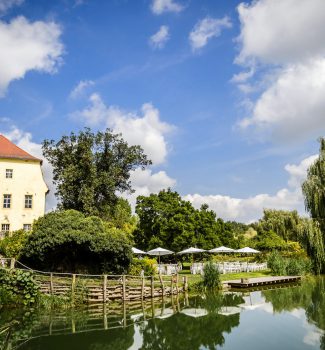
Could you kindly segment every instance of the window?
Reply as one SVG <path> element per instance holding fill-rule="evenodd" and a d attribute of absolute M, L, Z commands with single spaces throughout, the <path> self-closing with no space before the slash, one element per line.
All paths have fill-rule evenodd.
<path fill-rule="evenodd" d="M 6 169 L 6 178 L 11 178 L 9 179 L 13 178 L 13 169 Z"/>
<path fill-rule="evenodd" d="M 33 196 L 31 195 L 25 195 L 25 208 L 29 208 L 28 209 L 32 208 L 32 202 Z"/>
<path fill-rule="evenodd" d="M 1 232 L 4 233 L 9 233 L 10 229 L 10 224 L 1 224 Z"/>
<path fill-rule="evenodd" d="M 32 225 L 30 224 L 23 224 L 23 230 L 26 231 L 31 231 Z"/>
<path fill-rule="evenodd" d="M 4 194 L 3 197 L 3 208 L 10 208 L 11 206 L 11 194 Z"/>

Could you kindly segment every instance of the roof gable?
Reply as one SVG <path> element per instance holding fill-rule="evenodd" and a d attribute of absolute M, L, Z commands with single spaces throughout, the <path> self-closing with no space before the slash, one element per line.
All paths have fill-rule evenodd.
<path fill-rule="evenodd" d="M 0 133 L 0 158 L 10 159 L 31 160 L 37 161 L 41 162 L 41 159 L 39 159 L 31 155 L 20 148 L 13 143 L 8 139 L 2 135 Z"/>

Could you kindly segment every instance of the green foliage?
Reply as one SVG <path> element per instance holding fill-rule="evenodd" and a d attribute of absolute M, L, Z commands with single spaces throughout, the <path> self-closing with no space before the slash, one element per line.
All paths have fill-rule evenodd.
<path fill-rule="evenodd" d="M 291 211 L 278 210 L 270 209 L 264 209 L 264 214 L 262 218 L 259 222 L 257 228 L 258 233 L 268 232 L 271 231 L 276 233 L 280 237 L 285 240 L 293 240 L 298 241 L 298 227 L 300 220 L 297 210 Z"/>
<path fill-rule="evenodd" d="M 286 241 L 273 231 L 265 232 L 264 230 L 263 233 L 256 236 L 252 240 L 256 242 L 255 245 L 256 248 L 262 251 L 282 250 L 286 250 L 288 249 L 288 245 Z"/>
<path fill-rule="evenodd" d="M 196 246 L 205 249 L 212 249 L 222 244 L 233 245 L 235 241 L 230 224 L 225 223 L 220 219 L 216 220 L 216 215 L 213 211 L 209 210 L 207 205 L 203 205 L 199 210 L 195 209 L 190 202 L 183 200 L 179 194 L 168 189 L 161 191 L 157 194 L 152 194 L 148 197 L 140 196 L 137 199 L 136 212 L 139 218 L 139 222 L 138 227 L 134 233 L 134 238 L 137 245 L 143 249 L 150 249 L 160 245 L 174 251 L 179 251 L 190 246 Z"/>
<path fill-rule="evenodd" d="M 220 274 L 216 264 L 215 264 L 211 262 L 207 262 L 204 266 L 203 271 L 203 286 L 208 289 L 212 289 L 219 288 L 220 286 Z"/>
<path fill-rule="evenodd" d="M 30 233 L 27 232 L 23 230 L 19 230 L 18 231 L 14 231 L 11 235 L 4 238 L 4 239 L 0 240 L 0 253 L 6 257 L 11 258 L 19 258 L 21 251 L 23 247 L 26 242 L 27 238 Z"/>
<path fill-rule="evenodd" d="M 132 275 L 137 276 L 135 275 L 140 275 L 143 270 L 145 276 L 151 276 L 155 274 L 156 270 L 155 265 L 157 265 L 157 263 L 156 259 L 151 259 L 147 257 L 143 257 L 145 258 L 133 258 L 132 262 L 130 266 L 129 274 Z"/>
<path fill-rule="evenodd" d="M 0 269 L 0 290 L 2 290 L 0 296 L 6 300 L 1 300 L 1 304 L 10 302 L 21 303 L 25 305 L 35 304 L 39 295 L 39 288 L 33 279 L 33 275 L 32 272 L 19 270 L 8 270 Z"/>
<path fill-rule="evenodd" d="M 53 140 L 44 140 L 42 147 L 44 156 L 53 167 L 53 177 L 57 190 L 56 194 L 60 200 L 59 205 L 59 209 L 74 209 L 89 215 L 95 215 L 105 219 L 110 217 L 112 209 L 117 203 L 117 192 L 132 191 L 130 176 L 131 171 L 139 167 L 144 168 L 151 163 L 144 154 L 140 146 L 130 146 L 118 135 L 114 134 L 108 129 L 104 132 L 93 133 L 87 128 L 77 134 L 71 133 L 70 136 L 63 136 L 57 143 Z"/>
<path fill-rule="evenodd" d="M 286 260 L 282 257 L 282 255 L 275 251 L 270 254 L 267 262 L 268 266 L 268 268 L 270 268 L 273 274 L 278 275 L 286 275 L 286 270 L 287 264 Z"/>
<path fill-rule="evenodd" d="M 33 226 L 33 233 L 29 235 L 26 243 L 22 251 L 21 260 L 30 266 L 30 267 L 49 271 L 59 271 L 89 273 L 123 273 L 128 269 L 132 256 L 130 240 L 124 232 L 118 229 L 112 228 L 98 217 L 92 216 L 87 218 L 81 213 L 74 210 L 67 210 L 48 213 L 43 217 L 38 219 Z"/>
<path fill-rule="evenodd" d="M 305 237 L 308 243 L 308 248 L 313 250 L 317 257 L 315 264 L 316 270 L 318 273 L 325 272 L 325 258 L 324 254 L 325 238 L 325 138 L 320 138 L 320 147 L 319 156 L 309 168 L 307 172 L 307 178 L 302 185 L 302 191 L 304 196 L 305 206 L 306 209 L 310 214 L 313 220 L 312 228 L 310 225 L 305 232 L 304 238 Z"/>
<path fill-rule="evenodd" d="M 268 262 L 268 266 L 271 270 L 273 274 L 278 275 L 303 275 L 309 273 L 311 270 L 311 260 L 304 258 L 285 258 L 278 252 L 274 251 L 269 255 Z"/>

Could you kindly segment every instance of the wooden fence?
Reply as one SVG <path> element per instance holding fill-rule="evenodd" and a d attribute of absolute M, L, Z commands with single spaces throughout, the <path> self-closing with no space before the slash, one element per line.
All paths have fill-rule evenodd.
<path fill-rule="evenodd" d="M 68 297 L 73 301 L 79 299 L 85 300 L 89 302 L 99 302 L 106 303 L 112 300 L 137 300 L 178 294 L 188 289 L 188 284 L 186 275 L 180 278 L 178 274 L 168 276 L 164 275 L 145 276 L 117 275 L 93 275 L 64 273 L 44 272 L 31 269 L 19 262 L 12 259 L 0 259 L 0 267 L 10 269 L 14 269 L 27 270 L 33 272 L 34 279 L 43 294 Z"/>

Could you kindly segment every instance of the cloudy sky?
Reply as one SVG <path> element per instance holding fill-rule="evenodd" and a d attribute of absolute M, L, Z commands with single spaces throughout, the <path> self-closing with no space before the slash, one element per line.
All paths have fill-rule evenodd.
<path fill-rule="evenodd" d="M 137 194 L 148 194 L 170 186 L 196 206 L 206 203 L 222 218 L 247 222 L 260 218 L 263 208 L 294 209 L 304 212 L 300 186 L 308 168 L 318 151 L 317 138 L 325 132 L 325 0 L 260 0 L 243 2 L 232 0 L 52 0 L 0 0 L 0 131 L 22 147 L 36 155 L 40 155 L 40 144 L 44 138 L 58 139 L 62 135 L 88 126 L 95 130 L 102 130 L 108 127 L 119 133 L 131 144 L 140 144 L 153 162 L 153 166 L 145 171 L 134 171 L 132 181 Z M 50 168 L 45 161 L 44 170 L 49 186 L 51 179 Z M 48 199 L 48 209 L 54 205 L 53 193 Z M 134 202 L 135 195 L 128 198 Z"/>

